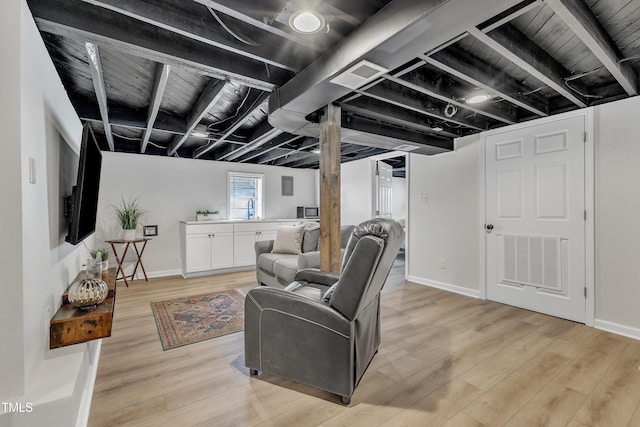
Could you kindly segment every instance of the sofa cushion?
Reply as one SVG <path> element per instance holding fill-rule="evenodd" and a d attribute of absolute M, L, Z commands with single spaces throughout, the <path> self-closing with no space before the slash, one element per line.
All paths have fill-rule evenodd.
<path fill-rule="evenodd" d="M 295 226 L 286 225 L 284 226 L 279 226 L 276 231 L 276 236 L 273 247 L 272 253 L 277 254 L 301 254 L 302 238 L 305 228 L 304 224 Z"/>
<path fill-rule="evenodd" d="M 282 279 L 286 281 L 293 282 L 296 274 L 298 270 L 298 262 L 297 257 L 285 257 L 278 259 L 274 262 L 273 269 L 274 274 L 280 279 Z"/>
<path fill-rule="evenodd" d="M 257 267 L 272 274 L 274 273 L 274 263 L 275 261 L 288 258 L 293 260 L 297 265 L 297 255 L 280 254 L 266 253 L 262 253 L 258 258 Z"/>
<path fill-rule="evenodd" d="M 312 252 L 318 250 L 318 245 L 320 233 L 320 227 L 318 222 L 307 222 L 303 223 L 305 227 L 302 244 L 302 253 Z"/>

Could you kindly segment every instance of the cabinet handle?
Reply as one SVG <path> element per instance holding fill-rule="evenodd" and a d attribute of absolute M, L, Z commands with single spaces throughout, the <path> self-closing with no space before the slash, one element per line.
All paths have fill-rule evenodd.
<path fill-rule="evenodd" d="M 214 238 L 215 236 L 215 234 L 211 234 L 211 237 Z"/>

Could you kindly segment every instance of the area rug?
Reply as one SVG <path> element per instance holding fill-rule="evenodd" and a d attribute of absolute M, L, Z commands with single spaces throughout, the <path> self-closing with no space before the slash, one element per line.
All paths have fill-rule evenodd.
<path fill-rule="evenodd" d="M 228 290 L 150 303 L 164 350 L 166 350 L 241 331 L 244 325 L 244 296 L 236 290 Z"/>

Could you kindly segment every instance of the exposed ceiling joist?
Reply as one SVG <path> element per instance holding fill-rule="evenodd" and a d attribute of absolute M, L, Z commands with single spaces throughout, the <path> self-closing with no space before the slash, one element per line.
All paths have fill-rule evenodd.
<path fill-rule="evenodd" d="M 506 24 L 487 33 L 475 28 L 468 30 L 471 35 L 542 82 L 579 107 L 583 108 L 587 106 L 587 102 L 584 96 L 586 89 L 576 81 L 572 83 L 573 90 L 564 79 L 572 74 L 567 70 L 552 57 L 532 42 L 523 34 L 511 24 Z"/>
<path fill-rule="evenodd" d="M 272 151 L 285 145 L 290 144 L 304 137 L 287 133 L 283 133 L 265 144 L 261 145 L 259 149 L 253 150 L 235 159 L 238 162 L 244 162 L 248 161 Z"/>
<path fill-rule="evenodd" d="M 243 146 L 233 150 L 217 159 L 218 160 L 233 160 L 239 157 L 252 150 L 257 148 L 283 133 L 283 132 L 270 126 L 269 125 L 270 129 L 265 131 L 259 136 L 251 140 L 250 142 Z M 265 123 L 269 124 L 268 123 L 265 119 Z"/>
<path fill-rule="evenodd" d="M 172 0 L 163 0 L 162 7 L 157 7 L 157 1 L 145 0 L 137 0 L 133 2 L 129 0 L 81 0 L 87 3 L 113 11 L 129 17 L 164 29 L 215 47 L 280 68 L 295 71 L 299 69 L 300 63 L 295 56 L 281 56 L 280 60 L 273 60 L 273 50 L 278 48 L 268 33 L 261 37 L 260 43 L 253 46 L 242 43 L 226 32 L 219 30 L 207 16 L 200 16 L 190 13 L 185 13 L 184 8 Z M 202 11 L 208 13 L 203 7 Z"/>
<path fill-rule="evenodd" d="M 89 64 L 90 72 L 98 103 L 105 135 L 110 151 L 115 151 L 115 146 L 113 136 L 109 119 L 109 115 L 106 91 L 103 72 L 98 48 L 95 44 L 87 43 L 85 45 Z"/>
<path fill-rule="evenodd" d="M 458 78 L 498 96 L 520 107 L 540 116 L 548 116 L 549 109 L 547 101 L 535 93 L 522 95 L 522 86 L 512 78 L 499 71 L 458 48 L 451 47 L 445 51 L 441 51 L 429 56 L 421 56 L 424 61 Z"/>
<path fill-rule="evenodd" d="M 582 0 L 546 0 L 545 4 L 553 10 L 594 54 L 630 96 L 638 95 L 638 77 L 628 64 L 619 62 L 621 56 L 618 49 L 597 19 Z"/>
<path fill-rule="evenodd" d="M 453 140 L 445 138 L 436 138 L 432 136 L 402 128 L 389 126 L 381 127 L 376 121 L 358 116 L 352 116 L 343 111 L 341 124 L 342 130 L 342 141 L 352 143 L 359 145 L 382 148 L 392 150 L 401 145 L 408 145 L 413 147 L 420 148 L 419 152 L 426 154 L 433 154 L 453 150 Z M 362 139 L 363 134 L 367 137 Z"/>
<path fill-rule="evenodd" d="M 463 97 L 467 96 L 451 85 L 444 83 L 438 87 L 430 82 L 422 78 L 416 73 L 408 73 L 401 78 L 397 78 L 390 76 L 384 76 L 389 80 L 423 94 L 474 112 L 507 124 L 516 124 L 515 111 L 504 104 L 486 103 L 481 106 L 476 106 L 466 103 Z"/>
<path fill-rule="evenodd" d="M 200 122 L 207 113 L 220 99 L 223 94 L 224 94 L 223 89 L 226 83 L 222 81 L 211 79 L 204 89 L 190 113 L 186 121 L 186 129 L 184 135 L 174 137 L 174 139 L 169 147 L 167 151 L 168 156 L 172 156 L 184 143 L 190 135 L 190 133 Z"/>
<path fill-rule="evenodd" d="M 368 97 L 361 97 L 360 99 L 354 100 L 349 103 L 342 103 L 340 104 L 344 111 L 386 122 L 418 131 L 428 133 L 436 137 L 443 137 L 454 138 L 463 135 L 445 130 L 438 131 L 434 130 L 434 126 L 425 119 L 423 115 L 403 108 L 396 108 L 390 104 L 383 102 L 377 102 Z"/>
<path fill-rule="evenodd" d="M 439 102 L 433 102 L 427 99 L 422 99 L 415 97 L 410 97 L 402 94 L 397 85 L 393 88 L 393 83 L 384 82 L 366 91 L 357 91 L 363 95 L 404 108 L 444 121 L 482 131 L 488 129 L 487 122 L 476 117 L 467 118 L 461 117 L 460 113 L 451 117 L 446 117 L 443 112 L 444 106 Z"/>
<path fill-rule="evenodd" d="M 523 0 L 522 2 L 495 16 L 478 27 L 485 33 L 493 30 L 501 26 L 530 11 L 539 7 L 543 4 L 542 0 Z"/>
<path fill-rule="evenodd" d="M 298 152 L 294 152 L 291 154 L 282 157 L 276 160 L 271 164 L 274 166 L 284 166 L 301 160 L 305 160 L 311 158 L 315 158 L 317 161 L 318 154 L 306 151 L 300 151 Z"/>
<path fill-rule="evenodd" d="M 319 142 L 317 138 L 306 137 L 304 141 L 295 151 L 278 149 L 271 153 L 259 156 L 255 161 L 255 163 L 260 164 L 265 164 L 300 151 L 305 151 L 318 146 Z"/>
<path fill-rule="evenodd" d="M 214 142 L 200 147 L 194 151 L 193 158 L 198 158 L 221 144 L 239 128 L 256 112 L 261 109 L 267 108 L 262 104 L 270 94 L 266 92 L 262 92 L 253 97 L 252 102 L 246 102 L 241 107 L 237 113 L 238 117 L 234 123 L 226 129 L 220 137 Z"/>
<path fill-rule="evenodd" d="M 158 62 L 194 69 L 213 77 L 234 80 L 248 86 L 270 91 L 290 78 L 291 72 L 275 68 L 268 71 L 263 62 L 240 56 L 212 46 L 122 15 L 113 11 L 88 5 L 80 0 L 29 0 L 30 6 L 40 30 L 82 41 L 87 41 Z"/>
<path fill-rule="evenodd" d="M 264 21 L 265 17 L 260 15 L 258 10 L 247 5 L 244 9 L 238 0 L 192 0 L 196 2 L 232 17 L 245 23 L 270 33 L 305 46 L 318 51 L 322 48 L 313 42 L 313 39 L 309 39 L 302 36 L 284 31 Z"/>
<path fill-rule="evenodd" d="M 141 143 L 140 152 L 145 153 L 148 142 L 154 127 L 155 122 L 157 117 L 162 99 L 170 73 L 171 66 L 166 64 L 157 64 L 154 80 L 154 84 L 149 105 L 148 115 L 146 128 L 143 135 Z"/>

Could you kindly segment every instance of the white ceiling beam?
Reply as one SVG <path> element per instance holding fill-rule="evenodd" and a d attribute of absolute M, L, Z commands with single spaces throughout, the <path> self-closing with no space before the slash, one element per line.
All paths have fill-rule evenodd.
<path fill-rule="evenodd" d="M 146 128 L 142 139 L 140 152 L 145 153 L 147 145 L 157 117 L 170 72 L 171 66 L 166 64 L 158 64 L 156 68 L 152 93 L 148 111 L 148 116 Z"/>
<path fill-rule="evenodd" d="M 97 45 L 90 43 L 85 43 L 85 47 L 87 53 L 90 71 L 102 121 L 106 138 L 110 151 L 115 151 L 114 141 L 109 118 L 107 98 L 103 72 L 98 47 Z"/>
<path fill-rule="evenodd" d="M 638 95 L 638 77 L 628 64 L 619 62 L 622 56 L 614 42 L 591 11 L 582 0 L 546 0 L 545 4 L 558 16 L 562 19 L 565 23 L 598 59 L 630 96 Z"/>

